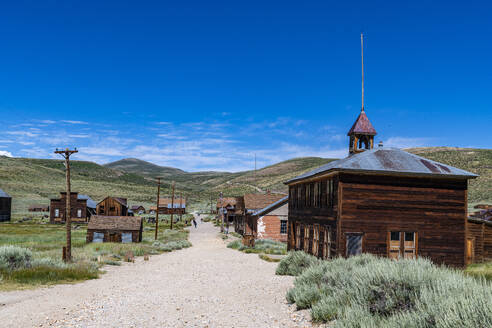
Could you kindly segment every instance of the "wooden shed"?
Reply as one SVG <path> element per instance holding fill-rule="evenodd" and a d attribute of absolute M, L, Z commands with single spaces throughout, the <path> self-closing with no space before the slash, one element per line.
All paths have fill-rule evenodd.
<path fill-rule="evenodd" d="M 0 222 L 9 221 L 11 220 L 11 206 L 12 200 L 11 196 L 7 194 L 7 193 L 0 189 Z"/>
<path fill-rule="evenodd" d="M 262 209 L 255 212 L 251 217 L 255 232 L 254 239 L 268 239 L 283 242 L 287 242 L 288 204 L 288 196 L 285 196 L 276 202 Z"/>
<path fill-rule="evenodd" d="M 467 222 L 466 249 L 466 257 L 467 263 L 476 263 L 492 261 L 492 221 L 470 217 Z"/>
<path fill-rule="evenodd" d="M 96 211 L 97 215 L 101 216 L 127 216 L 128 214 L 127 198 L 113 197 L 108 196 L 97 204 Z"/>
<path fill-rule="evenodd" d="M 71 197 L 70 201 L 71 209 L 71 218 L 72 222 L 83 223 L 88 222 L 91 216 L 95 214 L 95 203 L 89 196 L 81 194 L 77 192 L 71 192 Z M 50 211 L 50 223 L 64 223 L 66 216 L 66 202 L 67 192 L 60 192 L 60 197 L 51 199 L 50 202 L 49 213 Z"/>
<path fill-rule="evenodd" d="M 132 207 L 131 205 L 131 210 L 133 213 L 140 214 L 145 214 L 146 212 L 146 210 L 144 206 L 140 205 L 133 205 Z"/>
<path fill-rule="evenodd" d="M 477 178 L 475 174 L 417 156 L 395 148 L 373 147 L 375 132 L 363 109 L 356 122 L 348 134 L 350 139 L 349 157 L 329 163 L 319 168 L 296 177 L 286 182 L 289 187 L 288 249 L 304 250 L 321 258 L 340 256 L 347 257 L 365 252 L 392 258 L 411 258 L 420 256 L 429 258 L 436 263 L 462 267 L 469 262 L 465 257 L 468 179 Z"/>
<path fill-rule="evenodd" d="M 120 242 L 125 243 L 138 242 L 142 242 L 143 221 L 141 217 L 135 216 L 103 216 L 97 215 L 92 217 L 88 225 L 86 241 L 87 243 L 94 242 Z"/>

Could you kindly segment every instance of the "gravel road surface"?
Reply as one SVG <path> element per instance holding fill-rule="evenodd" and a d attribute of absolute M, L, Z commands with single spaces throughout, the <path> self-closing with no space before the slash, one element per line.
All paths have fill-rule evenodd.
<path fill-rule="evenodd" d="M 295 312 L 285 301 L 285 292 L 292 286 L 293 278 L 274 275 L 276 264 L 263 261 L 255 254 L 246 254 L 226 248 L 226 243 L 217 236 L 218 230 L 209 223 L 199 223 L 197 229 L 191 227 L 190 240 L 194 247 L 151 257 L 148 262 L 138 258 L 135 263 L 125 263 L 119 267 L 105 266 L 106 273 L 101 278 L 72 285 L 60 285 L 34 290 L 7 292 L 0 293 L 0 327 L 6 327 L 256 327 L 311 327 L 306 312 Z"/>

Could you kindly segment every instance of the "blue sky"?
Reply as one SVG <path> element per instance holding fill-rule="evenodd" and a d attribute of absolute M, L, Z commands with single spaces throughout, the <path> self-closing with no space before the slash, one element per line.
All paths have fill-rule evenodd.
<path fill-rule="evenodd" d="M 492 77 L 492 26 L 490 2 L 414 1 L 410 2 L 302 1 L 103 1 L 17 1 L 0 5 L 0 110 L 3 129 L 0 133 L 0 153 L 20 157 L 52 158 L 55 147 L 76 147 L 81 151 L 73 158 L 104 163 L 127 157 L 134 157 L 191 171 L 206 170 L 236 171 L 253 168 L 255 152 L 260 167 L 294 157 L 305 156 L 344 157 L 347 151 L 347 132 L 360 111 L 360 31 L 365 33 L 365 109 L 378 133 L 377 140 L 394 147 L 449 146 L 490 148 Z"/>

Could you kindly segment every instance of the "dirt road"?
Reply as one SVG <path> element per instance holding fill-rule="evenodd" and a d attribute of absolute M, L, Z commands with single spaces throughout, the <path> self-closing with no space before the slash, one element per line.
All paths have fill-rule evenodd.
<path fill-rule="evenodd" d="M 285 293 L 292 284 L 292 278 L 274 276 L 276 264 L 263 261 L 255 254 L 246 254 L 226 248 L 224 242 L 217 237 L 217 229 L 209 223 L 199 223 L 197 229 L 191 228 L 190 241 L 194 244 L 191 248 L 151 257 L 149 262 L 138 259 L 134 264 L 126 263 L 119 267 L 105 267 L 108 272 L 99 279 L 72 285 L 62 285 L 30 291 L 0 293 L 0 326 L 5 327 L 300 327 L 309 325 L 305 320 L 294 321 L 292 311 L 285 302 Z"/>

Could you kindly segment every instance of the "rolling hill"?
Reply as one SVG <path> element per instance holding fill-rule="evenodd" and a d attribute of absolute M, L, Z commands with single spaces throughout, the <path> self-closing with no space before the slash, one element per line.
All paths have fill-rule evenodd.
<path fill-rule="evenodd" d="M 287 192 L 286 186 L 282 183 L 292 177 L 320 166 L 333 160 L 314 157 L 292 159 L 256 170 L 233 173 L 225 172 L 186 172 L 177 168 L 163 167 L 136 159 L 125 159 L 104 165 L 81 161 L 71 161 L 72 190 L 89 195 L 96 201 L 110 195 L 128 198 L 130 204 L 141 203 L 148 206 L 155 202 L 156 187 L 153 177 L 163 176 L 162 194 L 169 193 L 170 181 L 176 181 L 177 190 L 185 195 L 191 204 L 217 198 L 218 192 L 223 191 L 225 195 L 239 195 L 261 189 L 274 191 Z M 54 197 L 65 188 L 64 166 L 61 160 L 34 159 L 0 157 L 0 188 L 13 195 L 13 213 L 24 213 L 29 205 L 34 203 L 49 204 L 49 197 Z M 479 174 L 480 178 L 470 181 L 469 198 L 471 204 L 482 202 L 492 203 L 492 149 L 449 148 L 440 147 L 436 148 L 418 148 L 406 150 L 419 155 Z"/>

